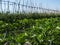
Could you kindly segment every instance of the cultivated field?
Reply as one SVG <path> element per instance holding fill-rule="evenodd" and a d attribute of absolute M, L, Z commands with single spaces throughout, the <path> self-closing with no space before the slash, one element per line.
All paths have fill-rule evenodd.
<path fill-rule="evenodd" d="M 41 14 L 37 13 L 32 13 L 26 14 L 22 13 L 18 14 L 19 13 L 14 14 L 2 13 L 4 14 L 0 13 L 0 45 L 23 45 L 27 43 L 30 45 L 60 45 L 60 14 L 53 14 L 39 13 Z"/>

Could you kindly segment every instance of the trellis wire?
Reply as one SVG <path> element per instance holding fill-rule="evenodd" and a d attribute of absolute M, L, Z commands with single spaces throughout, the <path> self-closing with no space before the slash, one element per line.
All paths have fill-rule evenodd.
<path fill-rule="evenodd" d="M 59 10 L 55 10 L 44 8 L 41 6 L 43 5 L 39 6 L 41 5 L 37 6 L 34 5 L 36 5 L 35 1 L 34 3 L 30 0 L 31 5 L 28 5 L 28 0 L 27 1 L 25 5 L 24 2 L 25 4 L 24 0 L 23 0 L 23 4 L 21 4 L 20 0 L 19 3 L 7 1 L 4 1 L 0 2 L 0 12 L 9 12 L 14 13 L 19 12 L 17 13 L 24 12 L 22 13 L 26 12 L 25 13 L 29 12 L 34 13 L 34 12 L 41 13 L 60 13 L 60 11 Z M 37 2 L 37 4 L 38 4 L 38 3 Z M 11 8 L 11 6 L 12 6 L 12 7 Z"/>

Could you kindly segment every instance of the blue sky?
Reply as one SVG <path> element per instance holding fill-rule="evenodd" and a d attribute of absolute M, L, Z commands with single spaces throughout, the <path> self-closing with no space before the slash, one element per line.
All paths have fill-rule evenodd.
<path fill-rule="evenodd" d="M 44 7 L 54 9 L 59 9 L 60 11 L 60 5 L 59 7 L 60 3 L 60 0 L 42 0 L 40 1 Z"/>
<path fill-rule="evenodd" d="M 38 5 L 44 7 L 44 8 L 57 9 L 57 10 L 60 10 L 60 0 L 31 0 L 34 3 L 34 1 L 35 1 L 35 3 L 37 3 L 36 6 Z M 14 2 L 14 1 L 17 1 L 17 0 L 9 0 Z M 21 4 L 23 0 L 21 0 Z M 24 0 L 24 1 L 27 1 L 27 0 Z M 28 3 L 30 3 L 28 2 Z M 30 1 L 30 0 L 29 0 Z M 29 4 L 30 5 L 30 4 Z M 40 5 L 41 4 L 41 5 Z"/>
<path fill-rule="evenodd" d="M 31 5 L 32 3 L 35 3 L 35 5 L 34 6 L 39 6 L 44 8 L 47 8 L 48 9 L 60 10 L 60 0 L 31 0 L 32 3 L 30 3 L 30 0 L 28 0 L 28 2 L 27 2 L 27 0 L 24 0 L 24 4 Z M 22 5 L 23 0 L 9 0 L 9 1 L 11 1 L 11 2 L 17 2 L 20 1 Z M 12 6 L 10 6 L 10 10 L 12 10 L 13 8 Z M 7 7 L 7 6 L 4 7 L 4 9 L 7 9 L 7 8 L 5 8 L 5 7 Z M 5 1 L 8 1 L 8 0 L 5 0 Z M 4 1 L 4 0 L 3 0 Z M 28 3 L 28 4 L 27 3 Z M 21 8 L 22 8 L 22 7 Z M 25 8 L 24 9 L 25 9 Z"/>

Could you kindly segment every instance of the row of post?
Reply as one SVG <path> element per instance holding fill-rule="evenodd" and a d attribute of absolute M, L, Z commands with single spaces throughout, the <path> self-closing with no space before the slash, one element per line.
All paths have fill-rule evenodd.
<path fill-rule="evenodd" d="M 4 1 L 0 2 L 0 12 L 12 12 L 10 13 L 14 12 L 13 13 L 19 12 L 17 13 L 24 12 L 22 13 L 27 12 L 25 13 L 29 12 L 34 13 L 34 12 L 41 13 L 59 13 L 60 11 L 56 10 L 54 10 L 43 8 L 39 6 L 35 6 L 35 3 L 34 3 L 30 0 L 31 5 L 28 5 L 28 0 L 27 1 L 25 6 L 24 2 L 24 0 L 22 5 L 20 1 L 19 2 L 19 3 L 7 1 Z"/>

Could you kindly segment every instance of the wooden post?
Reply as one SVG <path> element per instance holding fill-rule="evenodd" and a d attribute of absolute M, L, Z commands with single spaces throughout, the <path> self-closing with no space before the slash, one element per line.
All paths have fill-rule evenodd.
<path fill-rule="evenodd" d="M 9 1 L 7 1 L 7 5 L 8 3 L 7 8 L 7 9 L 8 14 L 10 10 L 9 9 Z"/>
<path fill-rule="evenodd" d="M 2 0 L 0 0 L 0 7 L 2 13 Z"/>

